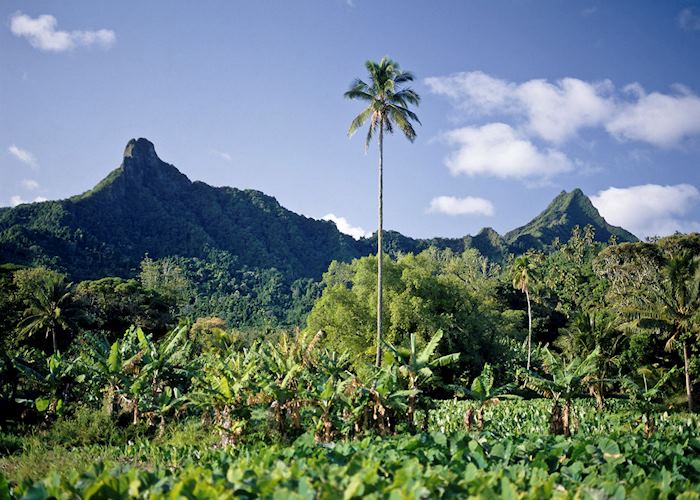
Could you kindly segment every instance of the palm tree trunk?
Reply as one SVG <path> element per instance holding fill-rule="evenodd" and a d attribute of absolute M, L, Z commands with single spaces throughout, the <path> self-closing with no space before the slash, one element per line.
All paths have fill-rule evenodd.
<path fill-rule="evenodd" d="M 408 399 L 408 403 L 407 418 L 408 422 L 409 432 L 414 433 L 415 431 L 415 424 L 414 420 L 415 416 L 416 399 L 416 395 L 412 394 Z M 416 375 L 410 375 L 409 390 L 416 390 Z"/>
<path fill-rule="evenodd" d="M 525 287 L 525 292 L 526 296 L 528 311 L 528 345 L 527 366 L 527 370 L 530 370 L 531 362 L 531 349 L 532 327 L 532 319 L 531 306 L 529 294 L 529 290 Z"/>
<path fill-rule="evenodd" d="M 692 386 L 690 381 L 689 366 L 689 358 L 687 340 L 683 340 L 683 345 L 684 365 L 685 377 L 686 391 L 688 403 L 688 408 L 689 412 L 693 413 L 693 401 Z"/>
<path fill-rule="evenodd" d="M 377 339 L 376 360 L 375 362 L 377 367 L 381 367 L 382 359 L 382 322 L 383 300 L 382 288 L 383 284 L 382 266 L 383 256 L 382 234 L 383 222 L 383 120 L 380 119 L 380 126 L 378 143 L 379 147 L 378 189 L 378 222 L 377 245 L 377 257 L 378 261 L 377 268 Z"/>

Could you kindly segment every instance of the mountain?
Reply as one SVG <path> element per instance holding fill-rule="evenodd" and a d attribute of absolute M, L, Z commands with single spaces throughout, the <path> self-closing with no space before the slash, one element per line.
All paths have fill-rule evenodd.
<path fill-rule="evenodd" d="M 45 264 L 65 270 L 75 279 L 134 275 L 145 255 L 156 258 L 172 255 L 203 258 L 210 249 L 225 250 L 236 256 L 240 265 L 262 268 L 277 268 L 289 277 L 320 277 L 333 259 L 348 260 L 361 255 L 352 238 L 339 232 L 333 223 L 304 217 L 282 207 L 274 198 L 258 191 L 213 187 L 201 182 L 192 182 L 175 168 L 159 159 L 152 143 L 144 138 L 127 143 L 121 165 L 89 192 L 64 200 L 22 205 L 0 212 L 0 260 L 24 264 Z"/>
<path fill-rule="evenodd" d="M 0 209 L 0 261 L 26 265 L 44 265 L 62 270 L 76 280 L 115 276 L 127 277 L 136 274 L 145 255 L 156 258 L 174 255 L 204 259 L 213 251 L 222 251 L 232 255 L 240 268 L 278 269 L 290 282 L 299 278 L 319 279 L 332 260 L 346 261 L 376 252 L 376 235 L 358 240 L 339 232 L 332 222 L 308 218 L 285 209 L 274 198 L 259 191 L 210 186 L 202 182 L 192 182 L 174 167 L 159 158 L 152 143 L 145 139 L 131 140 L 126 146 L 121 164 L 91 190 L 65 200 L 41 202 Z M 473 247 L 491 259 L 500 260 L 509 252 L 519 253 L 530 248 L 546 248 L 557 236 L 563 242 L 567 240 L 574 225 L 593 224 L 599 241 L 607 241 L 613 233 L 621 241 L 636 241 L 635 237 L 626 231 L 607 224 L 580 189 L 570 193 L 562 192 L 545 211 L 527 225 L 501 236 L 494 229 L 486 228 L 476 235 L 459 238 L 414 239 L 391 230 L 385 233 L 386 249 L 391 254 L 421 251 L 431 246 L 460 252 Z"/>
<path fill-rule="evenodd" d="M 507 233 L 504 238 L 511 252 L 520 253 L 532 248 L 537 249 L 545 249 L 557 239 L 563 242 L 567 241 L 574 227 L 578 226 L 582 229 L 587 225 L 591 225 L 595 231 L 595 240 L 606 243 L 613 235 L 620 242 L 633 242 L 638 240 L 633 234 L 621 228 L 608 224 L 584 193 L 578 188 L 570 192 L 562 191 L 549 205 L 544 211 L 528 223 Z"/>

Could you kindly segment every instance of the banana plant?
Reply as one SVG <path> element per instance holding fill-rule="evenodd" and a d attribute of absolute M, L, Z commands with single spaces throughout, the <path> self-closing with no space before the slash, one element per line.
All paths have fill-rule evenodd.
<path fill-rule="evenodd" d="M 562 356 L 554 354 L 547 347 L 543 351 L 545 366 L 550 378 L 535 372 L 526 370 L 519 372 L 530 387 L 544 396 L 554 399 L 550 423 L 552 433 L 570 436 L 571 432 L 571 401 L 574 396 L 579 394 L 584 386 L 597 382 L 590 377 L 597 369 L 600 351 L 597 346 L 586 358 L 576 357 L 567 363 Z M 563 411 L 560 401 L 564 400 Z"/>
<path fill-rule="evenodd" d="M 134 392 L 130 390 L 140 371 L 140 362 L 145 354 L 144 350 L 138 348 L 135 328 L 130 328 L 123 337 L 110 345 L 102 340 L 94 342 L 86 351 L 81 354 L 81 361 L 90 377 L 100 386 L 103 397 L 103 407 L 106 413 L 111 416 L 117 411 L 122 412 L 134 409 L 133 401 L 128 396 Z"/>
<path fill-rule="evenodd" d="M 187 338 L 189 325 L 182 325 L 170 333 L 160 342 L 156 343 L 139 328 L 135 329 L 139 347 L 142 354 L 138 375 L 130 386 L 130 391 L 133 403 L 133 423 L 138 423 L 140 406 L 147 408 L 157 403 L 166 387 L 175 387 L 180 391 L 186 388 L 193 373 L 193 362 L 188 356 L 191 345 Z"/>
<path fill-rule="evenodd" d="M 184 406 L 188 400 L 177 387 L 166 386 L 158 395 L 157 397 L 151 400 L 149 405 L 143 412 L 143 416 L 151 423 L 157 419 L 159 420 L 158 427 L 158 435 L 162 436 L 165 431 L 166 418 L 176 411 Z"/>
<path fill-rule="evenodd" d="M 651 437 L 655 430 L 655 422 L 654 413 L 659 407 L 664 394 L 662 390 L 672 376 L 678 372 L 677 367 L 672 368 L 661 375 L 650 388 L 647 376 L 652 374 L 651 370 L 645 366 L 637 370 L 637 374 L 641 376 L 642 382 L 641 383 L 629 376 L 622 377 L 621 384 L 623 390 L 642 412 L 642 422 L 644 425 L 644 433 L 647 438 Z"/>
<path fill-rule="evenodd" d="M 260 388 L 256 381 L 256 377 L 261 367 L 260 355 L 254 347 L 238 352 L 232 352 L 223 358 L 212 355 L 204 365 L 203 370 L 195 384 L 195 389 L 189 398 L 204 411 L 204 416 L 208 415 L 209 410 L 213 410 L 214 416 L 214 424 L 219 431 L 220 445 L 223 447 L 237 443 L 251 415 L 251 407 L 258 402 L 256 396 L 259 392 Z"/>
<path fill-rule="evenodd" d="M 420 388 L 427 385 L 436 379 L 434 368 L 448 365 L 455 362 L 459 359 L 459 352 L 436 357 L 435 352 L 444 333 L 440 329 L 420 352 L 416 345 L 416 337 L 413 332 L 410 336 L 408 349 L 395 347 L 387 341 L 383 342 L 393 355 L 398 366 L 399 373 L 408 380 L 408 390 L 412 393 L 408 396 L 407 409 L 407 419 L 410 431 L 415 431 L 415 424 L 414 417 L 419 395 L 423 392 Z"/>
<path fill-rule="evenodd" d="M 44 414 L 46 418 L 56 415 L 60 415 L 69 396 L 71 387 L 75 383 L 80 383 L 84 381 L 84 374 L 75 374 L 75 363 L 65 359 L 59 352 L 48 357 L 45 372 L 34 369 L 22 362 L 16 360 L 15 367 L 33 385 L 38 387 L 42 395 L 33 399 L 33 404 L 37 411 Z M 32 401 L 21 400 L 31 403 Z"/>
<path fill-rule="evenodd" d="M 450 386 L 455 392 L 456 396 L 466 397 L 477 402 L 476 421 L 476 426 L 478 430 L 482 430 L 484 426 L 484 422 L 483 413 L 486 406 L 497 403 L 501 399 L 516 399 L 520 397 L 509 393 L 517 386 L 513 383 L 493 388 L 494 379 L 491 364 L 486 363 L 483 368 L 481 373 L 472 382 L 470 388 L 454 385 Z M 464 424 L 466 430 L 471 430 L 474 418 L 473 411 L 470 407 L 465 413 Z"/>

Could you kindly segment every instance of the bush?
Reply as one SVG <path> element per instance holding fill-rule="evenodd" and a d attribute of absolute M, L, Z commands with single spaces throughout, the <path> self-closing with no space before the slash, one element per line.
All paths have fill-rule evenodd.
<path fill-rule="evenodd" d="M 47 434 L 47 444 L 60 445 L 68 448 L 95 445 L 114 445 L 122 443 L 126 440 L 125 432 L 118 428 L 116 424 L 109 416 L 102 412 L 85 406 L 77 406 L 72 414 L 62 416 L 56 421 Z"/>
<path fill-rule="evenodd" d="M 4 456 L 11 455 L 22 449 L 22 437 L 6 432 L 0 431 L 0 457 Z"/>

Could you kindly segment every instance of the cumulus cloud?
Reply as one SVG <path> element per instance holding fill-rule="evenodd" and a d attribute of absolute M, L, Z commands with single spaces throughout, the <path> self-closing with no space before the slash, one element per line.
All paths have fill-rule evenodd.
<path fill-rule="evenodd" d="M 689 7 L 684 9 L 679 13 L 678 20 L 679 25 L 683 30 L 690 31 L 696 31 L 700 30 L 700 10 L 693 7 Z"/>
<path fill-rule="evenodd" d="M 522 178 L 533 177 L 546 178 L 573 169 L 573 164 L 562 152 L 552 149 L 541 149 L 521 135 L 509 125 L 502 123 L 493 123 L 478 127 L 464 127 L 450 131 L 443 136 L 447 142 L 457 148 L 446 159 L 446 164 L 453 175 L 466 174 L 471 176 L 481 174 L 504 178 Z"/>
<path fill-rule="evenodd" d="M 643 238 L 651 236 L 663 236 L 671 234 L 677 231 L 686 232 L 700 230 L 700 223 L 683 218 L 690 210 L 700 202 L 700 191 L 694 186 L 689 184 L 667 185 L 646 184 L 624 188 L 618 188 L 612 187 L 602 191 L 591 197 L 591 201 L 601 214 L 609 223 L 622 227 Z"/>
<path fill-rule="evenodd" d="M 700 134 L 700 97 L 694 95 L 686 90 L 676 95 L 668 95 L 655 92 L 647 95 L 636 85 L 633 90 L 638 97 L 635 102 L 621 104 L 618 111 L 606 125 L 606 129 L 616 138 L 643 141 L 659 147 L 671 147 L 681 142 L 685 137 Z"/>
<path fill-rule="evenodd" d="M 48 201 L 48 199 L 44 197 L 40 196 L 38 196 L 33 199 L 34 202 L 41 202 Z"/>
<path fill-rule="evenodd" d="M 322 217 L 322 220 L 332 221 L 337 227 L 340 232 L 347 234 L 351 236 L 355 239 L 360 239 L 360 238 L 372 235 L 366 231 L 362 228 L 357 226 L 352 226 L 346 218 L 340 216 L 330 213 Z"/>
<path fill-rule="evenodd" d="M 473 116 L 513 116 L 518 128 L 528 135 L 538 137 L 554 144 L 560 144 L 577 135 L 580 129 L 602 127 L 617 139 L 641 141 L 660 147 L 674 147 L 688 137 L 700 134 L 700 97 L 681 85 L 675 85 L 672 93 L 655 92 L 647 94 L 640 84 L 634 83 L 619 90 L 608 80 L 589 82 L 574 78 L 565 78 L 552 82 L 542 79 L 533 79 L 520 84 L 496 78 L 479 71 L 473 71 L 442 77 L 432 77 L 424 80 L 431 91 L 450 98 L 461 111 Z"/>
<path fill-rule="evenodd" d="M 11 155 L 23 163 L 33 168 L 36 168 L 38 164 L 36 157 L 32 153 L 27 150 L 19 148 L 15 144 L 9 145 L 8 151 Z"/>
<path fill-rule="evenodd" d="M 103 29 L 92 31 L 83 31 L 79 30 L 69 31 L 57 30 L 57 19 L 51 15 L 41 15 L 34 18 L 18 12 L 12 16 L 10 28 L 15 36 L 26 38 L 32 46 L 42 51 L 59 52 L 71 50 L 79 46 L 90 46 L 95 45 L 105 49 L 109 48 L 116 42 L 116 36 L 113 30 Z"/>
<path fill-rule="evenodd" d="M 21 181 L 21 184 L 25 189 L 30 190 L 34 190 L 39 189 L 40 186 L 38 182 L 34 180 L 30 179 L 25 179 Z"/>
<path fill-rule="evenodd" d="M 492 203 L 484 198 L 467 196 L 463 198 L 459 198 L 451 196 L 440 196 L 432 199 L 427 212 L 434 213 L 440 213 L 450 215 L 476 215 L 493 216 L 495 211 Z"/>

